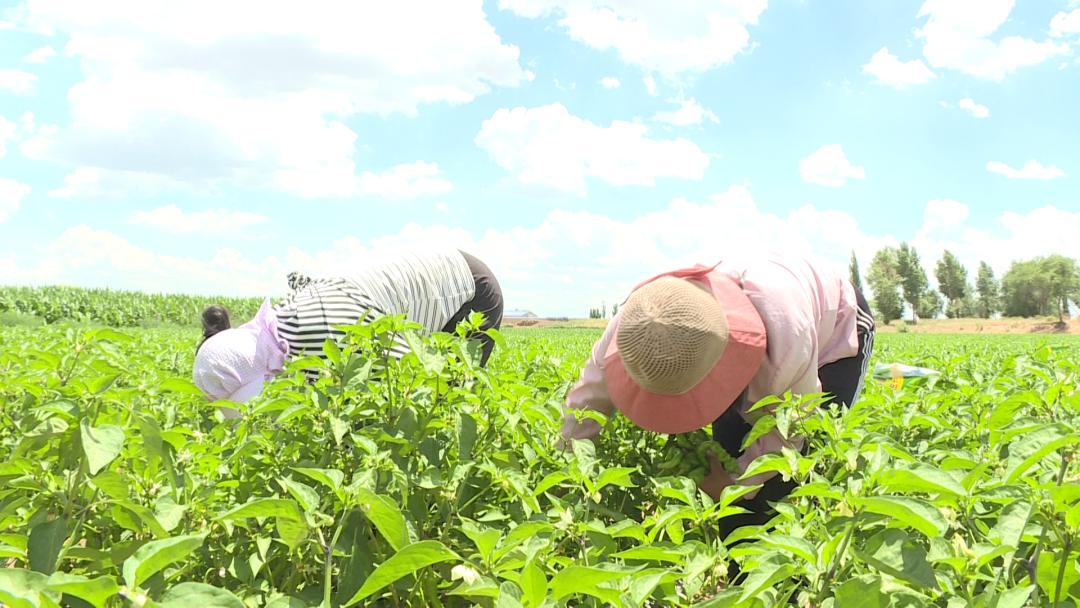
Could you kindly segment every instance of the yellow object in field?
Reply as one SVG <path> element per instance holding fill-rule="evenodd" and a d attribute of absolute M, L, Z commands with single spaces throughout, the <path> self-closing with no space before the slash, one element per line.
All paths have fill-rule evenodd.
<path fill-rule="evenodd" d="M 875 366 L 873 375 L 875 379 L 888 383 L 895 389 L 899 390 L 904 386 L 906 378 L 915 379 L 931 379 L 940 375 L 939 371 L 926 368 L 916 367 L 899 363 L 880 363 Z"/>

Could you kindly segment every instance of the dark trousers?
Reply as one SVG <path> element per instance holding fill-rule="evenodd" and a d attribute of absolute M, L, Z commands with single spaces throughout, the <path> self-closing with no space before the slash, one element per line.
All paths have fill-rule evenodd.
<path fill-rule="evenodd" d="M 442 331 L 451 333 L 455 331 L 456 326 L 475 311 L 483 314 L 485 318 L 480 330 L 498 329 L 501 325 L 503 314 L 503 298 L 501 289 L 497 280 L 489 268 L 481 261 L 468 253 L 460 252 L 468 264 L 475 283 L 475 292 L 474 297 L 463 305 L 450 319 Z M 487 334 L 479 333 L 474 336 L 481 344 L 481 366 L 486 365 L 494 347 L 494 342 Z"/>
<path fill-rule="evenodd" d="M 827 364 L 819 369 L 818 373 L 823 392 L 832 394 L 831 406 L 838 404 L 846 408 L 856 400 L 861 391 L 874 341 L 874 321 L 868 304 L 863 295 L 856 291 L 858 308 L 857 317 L 858 351 L 856 355 Z M 749 513 L 726 517 L 719 522 L 721 539 L 725 537 L 738 527 L 765 524 L 775 513 L 770 504 L 780 500 L 789 495 L 797 485 L 794 480 L 785 481 L 778 475 L 768 479 L 753 498 L 740 501 L 738 505 L 747 509 Z M 721 443 L 727 452 L 737 457 L 742 453 L 741 444 L 752 427 L 738 413 L 740 403 L 736 402 L 713 425 L 714 439 Z"/>

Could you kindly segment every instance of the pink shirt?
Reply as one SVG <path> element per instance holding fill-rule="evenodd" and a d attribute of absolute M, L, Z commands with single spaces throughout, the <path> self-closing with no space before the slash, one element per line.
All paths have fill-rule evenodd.
<path fill-rule="evenodd" d="M 723 262 L 714 271 L 742 281 L 744 290 L 761 317 L 767 333 L 766 357 L 748 388 L 747 407 L 764 397 L 790 391 L 796 395 L 821 391 L 818 369 L 823 365 L 856 355 L 858 346 L 856 327 L 857 304 L 854 289 L 848 280 L 820 261 L 796 256 L 775 255 L 747 262 Z M 616 336 L 620 315 L 616 314 L 594 347 L 578 382 L 567 395 L 565 410 L 587 408 L 610 416 L 615 410 L 604 381 L 603 358 L 609 343 Z M 800 437 L 786 443 L 775 430 L 751 445 L 737 461 L 744 472 L 754 459 L 764 454 L 779 452 L 784 445 L 800 450 L 803 442 Z M 600 425 L 591 420 L 577 421 L 571 412 L 565 411 L 562 433 L 566 439 L 590 439 L 600 432 Z M 766 473 L 739 482 L 748 485 L 761 483 L 776 473 Z M 751 425 L 763 412 L 748 413 L 741 409 L 740 413 Z"/>

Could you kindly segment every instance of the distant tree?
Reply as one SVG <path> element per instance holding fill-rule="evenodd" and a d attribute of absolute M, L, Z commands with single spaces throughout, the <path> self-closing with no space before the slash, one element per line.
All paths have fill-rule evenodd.
<path fill-rule="evenodd" d="M 940 292 L 948 301 L 948 306 L 946 310 L 946 317 L 957 318 L 970 314 L 964 303 L 969 291 L 967 280 L 967 271 L 956 257 L 946 249 L 942 258 L 938 262 L 935 268 L 935 277 L 938 282 Z"/>
<path fill-rule="evenodd" d="M 873 303 L 877 313 L 877 317 L 886 324 L 901 317 L 903 303 L 899 294 L 900 279 L 897 269 L 898 250 L 889 246 L 876 252 L 871 262 L 868 273 L 868 283 L 873 293 Z"/>
<path fill-rule="evenodd" d="M 611 316 L 613 317 L 617 314 L 619 305 L 616 303 L 612 305 L 611 312 Z"/>
<path fill-rule="evenodd" d="M 852 250 L 849 265 L 849 276 L 851 284 L 852 284 L 857 292 L 862 293 L 863 291 L 863 287 L 857 259 L 854 251 Z"/>
<path fill-rule="evenodd" d="M 1014 262 L 1003 277 L 1001 283 L 1002 307 L 1003 313 L 1007 316 L 1030 317 L 1050 314 L 1052 297 L 1051 279 L 1040 259 Z"/>
<path fill-rule="evenodd" d="M 978 316 L 977 302 L 974 289 L 969 283 L 964 297 L 950 302 L 946 305 L 945 313 L 948 318 L 964 318 Z"/>
<path fill-rule="evenodd" d="M 911 306 L 913 324 L 917 322 L 919 301 L 928 287 L 928 280 L 915 247 L 910 246 L 906 243 L 901 243 L 897 256 L 897 272 L 900 278 L 900 283 L 903 293 L 903 299 Z"/>
<path fill-rule="evenodd" d="M 978 294 L 975 304 L 975 308 L 978 315 L 982 318 L 989 318 L 994 314 L 1000 310 L 1000 291 L 998 282 L 995 277 L 992 269 L 986 262 L 980 262 L 976 282 L 976 290 Z"/>
<path fill-rule="evenodd" d="M 941 293 L 937 290 L 927 288 L 919 298 L 916 306 L 916 310 L 918 317 L 931 319 L 937 317 L 945 303 Z"/>
<path fill-rule="evenodd" d="M 1080 307 L 1080 267 L 1075 259 L 1056 254 L 1044 258 L 1041 262 L 1050 284 L 1051 308 L 1056 307 L 1059 322 L 1063 321 L 1069 310 L 1070 302 L 1076 303 Z"/>

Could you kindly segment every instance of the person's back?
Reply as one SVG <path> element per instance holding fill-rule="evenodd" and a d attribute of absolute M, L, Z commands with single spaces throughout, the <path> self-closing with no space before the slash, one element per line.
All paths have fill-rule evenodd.
<path fill-rule="evenodd" d="M 474 278 L 463 255 L 456 249 L 429 248 L 408 250 L 385 250 L 366 257 L 362 266 L 343 277 L 372 301 L 378 311 L 386 315 L 406 314 L 406 319 L 421 324 L 428 333 L 441 330 L 460 307 L 474 297 L 475 289 Z"/>

